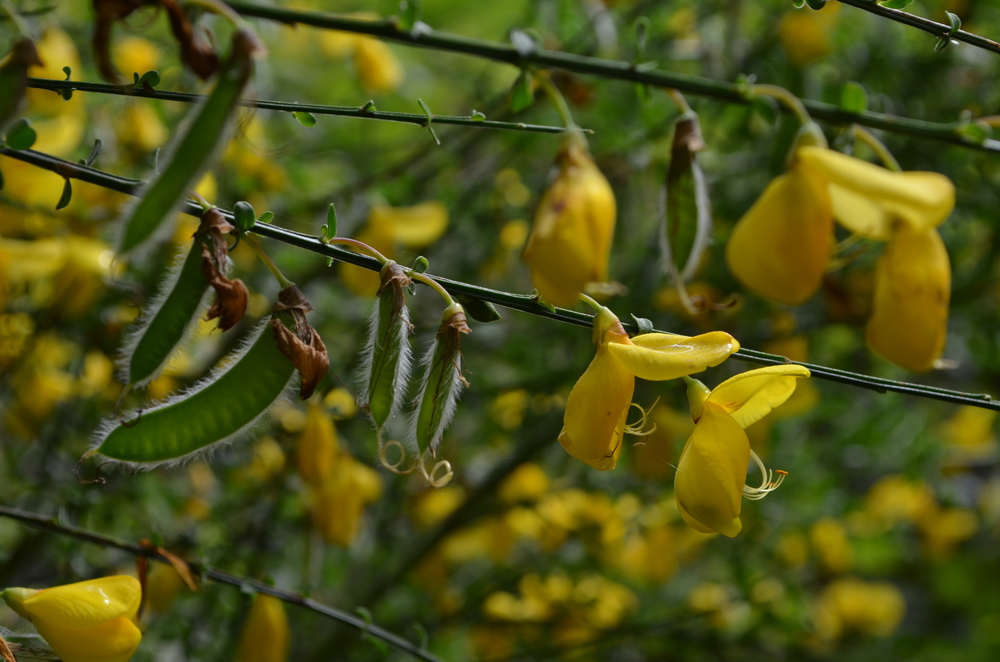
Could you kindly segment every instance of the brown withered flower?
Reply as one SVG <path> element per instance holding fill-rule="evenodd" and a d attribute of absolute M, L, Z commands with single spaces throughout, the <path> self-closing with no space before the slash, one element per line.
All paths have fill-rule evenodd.
<path fill-rule="evenodd" d="M 249 290 L 241 279 L 229 279 L 225 274 L 228 257 L 228 248 L 224 237 L 235 228 L 222 214 L 218 209 L 212 208 L 203 213 L 200 227 L 194 235 L 202 244 L 202 258 L 201 269 L 205 278 L 215 291 L 216 299 L 206 315 L 206 320 L 219 319 L 218 326 L 219 330 L 226 331 L 236 325 L 247 312 L 249 304 Z"/>
<path fill-rule="evenodd" d="M 278 299 L 273 308 L 274 315 L 270 322 L 279 351 L 291 361 L 300 374 L 300 398 L 304 400 L 309 398 L 329 368 L 329 359 L 326 348 L 319 335 L 309 324 L 305 315 L 313 309 L 297 286 L 293 284 L 279 292 Z"/>

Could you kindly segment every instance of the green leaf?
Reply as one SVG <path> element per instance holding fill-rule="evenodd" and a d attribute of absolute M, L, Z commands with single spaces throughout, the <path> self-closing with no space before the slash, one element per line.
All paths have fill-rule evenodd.
<path fill-rule="evenodd" d="M 531 85 L 531 75 L 527 70 L 523 70 L 515 82 L 511 92 L 511 110 L 515 113 L 519 112 L 531 106 L 534 101 L 534 95 Z"/>
<path fill-rule="evenodd" d="M 807 5 L 812 9 L 817 11 L 822 9 L 826 4 L 827 0 L 805 0 Z"/>
<path fill-rule="evenodd" d="M 133 74 L 134 78 L 134 87 L 145 90 L 151 91 L 159 85 L 161 81 L 161 77 L 156 70 L 145 72 L 140 78 L 136 73 Z"/>
<path fill-rule="evenodd" d="M 502 317 L 492 303 L 478 298 L 465 295 L 456 295 L 456 299 L 465 309 L 469 316 L 477 322 L 486 323 L 497 321 Z"/>
<path fill-rule="evenodd" d="M 992 128 L 988 125 L 982 122 L 966 122 L 955 128 L 955 133 L 967 142 L 974 144 L 981 144 L 987 140 L 992 134 Z"/>
<path fill-rule="evenodd" d="M 849 81 L 842 87 L 841 92 L 839 105 L 841 110 L 855 114 L 861 114 L 867 110 L 867 96 L 862 86 L 855 82 Z"/>
<path fill-rule="evenodd" d="M 426 272 L 429 267 L 429 263 L 427 259 L 423 256 L 418 256 L 413 263 L 412 270 L 417 273 L 421 274 Z"/>
<path fill-rule="evenodd" d="M 654 330 L 654 325 L 650 319 L 638 317 L 632 313 L 632 316 L 636 324 L 638 330 L 638 334 L 643 334 L 652 333 Z"/>
<path fill-rule="evenodd" d="M 369 100 L 360 108 L 360 112 L 365 113 L 371 113 L 377 110 L 376 106 L 373 100 Z"/>
<path fill-rule="evenodd" d="M 338 230 L 338 219 L 334 203 L 330 203 L 328 209 L 325 237 L 329 239 L 337 236 Z"/>
<path fill-rule="evenodd" d="M 72 187 L 70 178 L 66 178 L 64 184 L 64 188 L 60 198 L 55 208 L 57 211 L 63 209 L 68 206 L 72 198 Z"/>
<path fill-rule="evenodd" d="M 316 125 L 317 121 L 316 117 L 311 113 L 304 111 L 293 111 L 292 114 L 295 119 L 301 124 L 306 127 L 313 127 Z"/>
<path fill-rule="evenodd" d="M 97 160 L 103 149 L 103 142 L 99 139 L 95 139 L 95 142 L 87 158 L 79 160 L 79 164 L 89 167 Z"/>
<path fill-rule="evenodd" d="M 883 7 L 894 9 L 902 9 L 906 7 L 911 4 L 915 0 L 887 0 L 880 3 Z"/>
<path fill-rule="evenodd" d="M 422 8 L 420 0 L 404 0 L 399 3 L 397 28 L 403 31 L 411 31 L 417 23 L 421 20 Z"/>
<path fill-rule="evenodd" d="M 6 143 L 9 148 L 15 150 L 26 150 L 32 147 L 36 140 L 37 135 L 27 119 L 21 118 L 11 124 L 7 131 L 6 138 Z"/>
<path fill-rule="evenodd" d="M 470 117 L 474 121 L 486 121 L 486 115 L 478 110 L 473 110 Z"/>
<path fill-rule="evenodd" d="M 270 211 L 266 211 L 260 215 L 257 220 L 262 223 L 271 223 L 274 217 L 274 213 Z"/>

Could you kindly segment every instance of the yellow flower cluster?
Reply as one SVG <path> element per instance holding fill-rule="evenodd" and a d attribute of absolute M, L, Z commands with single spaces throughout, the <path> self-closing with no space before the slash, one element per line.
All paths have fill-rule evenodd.
<path fill-rule="evenodd" d="M 831 256 L 834 219 L 855 235 L 887 243 L 877 267 L 873 311 L 867 327 L 867 344 L 884 357 L 912 371 L 930 370 L 944 349 L 950 291 L 950 266 L 947 253 L 936 228 L 946 219 L 954 206 L 955 188 L 945 176 L 929 172 L 894 172 L 820 146 L 801 146 L 795 152 L 788 172 L 774 180 L 731 232 L 725 255 L 731 271 L 747 288 L 763 296 L 790 305 L 802 304 L 818 290 Z"/>

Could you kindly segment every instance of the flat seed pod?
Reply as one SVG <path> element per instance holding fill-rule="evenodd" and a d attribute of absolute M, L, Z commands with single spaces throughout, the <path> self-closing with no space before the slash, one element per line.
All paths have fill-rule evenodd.
<path fill-rule="evenodd" d="M 254 35 L 247 30 L 241 29 L 234 33 L 230 58 L 220 71 L 215 88 L 195 111 L 192 119 L 172 148 L 169 158 L 157 178 L 144 189 L 139 200 L 125 215 L 118 250 L 121 255 L 130 255 L 149 248 L 159 238 L 169 233 L 170 227 L 165 221 L 170 219 L 204 172 L 211 164 L 216 153 L 225 145 L 236 118 L 234 111 L 238 100 L 253 71 L 253 58 L 262 48 Z"/>

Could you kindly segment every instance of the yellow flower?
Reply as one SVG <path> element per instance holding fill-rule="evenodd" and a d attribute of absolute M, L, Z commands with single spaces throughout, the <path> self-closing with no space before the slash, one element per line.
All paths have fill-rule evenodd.
<path fill-rule="evenodd" d="M 835 3 L 829 3 L 820 11 L 791 10 L 783 16 L 777 26 L 778 38 L 792 63 L 800 67 L 825 57 L 831 50 L 830 33 L 841 5 Z"/>
<path fill-rule="evenodd" d="M 314 525 L 320 532 L 326 542 L 346 548 L 350 546 L 358 532 L 365 505 L 378 499 L 382 490 L 382 480 L 379 474 L 368 466 L 358 461 L 346 452 L 339 452 L 330 472 L 318 487 L 310 490 L 310 512 Z"/>
<path fill-rule="evenodd" d="M 305 424 L 298 438 L 296 450 L 296 466 L 301 477 L 309 484 L 319 485 L 330 475 L 337 459 L 338 451 L 337 433 L 332 420 L 318 403 L 314 402 L 308 405 Z"/>
<path fill-rule="evenodd" d="M 240 636 L 237 653 L 235 658 L 236 662 L 283 662 L 288 659 L 288 652 L 290 640 L 289 624 L 282 600 L 273 596 L 259 593 L 255 595 Z"/>
<path fill-rule="evenodd" d="M 596 356 L 574 387 L 567 402 L 563 428 L 557 440 L 572 456 L 599 470 L 613 470 L 620 455 L 624 432 L 637 433 L 637 428 L 626 425 L 626 417 L 631 405 L 635 377 L 656 381 L 675 379 L 718 365 L 739 348 L 739 343 L 727 333 L 716 331 L 691 338 L 673 334 L 651 333 L 629 338 L 617 317 L 605 307 L 594 316 L 594 340 Z"/>
<path fill-rule="evenodd" d="M 946 337 L 951 278 L 949 258 L 943 242 L 935 229 L 913 230 L 902 224 L 893 234 L 877 264 L 872 315 L 866 327 L 866 340 L 869 347 L 885 358 L 913 372 L 922 372 L 931 369 L 944 350 Z"/>
<path fill-rule="evenodd" d="M 675 476 L 675 496 L 680 514 L 687 524 L 704 533 L 718 532 L 729 537 L 735 537 L 742 529 L 740 518 L 742 497 L 758 500 L 775 489 L 783 479 L 784 473 L 779 471 L 776 481 L 751 448 L 744 429 L 784 402 L 795 391 L 796 379 L 810 376 L 808 369 L 797 365 L 777 365 L 745 372 L 728 379 L 710 392 L 696 380 L 691 380 L 692 417 L 696 423 L 694 431 L 682 450 Z M 756 488 L 745 485 L 747 469 L 751 458 L 756 462 L 763 476 L 762 486 Z"/>
<path fill-rule="evenodd" d="M 819 288 L 831 253 L 833 238 L 833 220 L 831 202 L 823 180 L 808 168 L 797 162 L 788 171 L 771 182 L 760 197 L 735 226 L 727 243 L 726 256 L 730 271 L 749 289 L 767 298 L 789 305 L 799 305 L 809 299 Z"/>
<path fill-rule="evenodd" d="M 536 211 L 533 227 L 523 257 L 531 272 L 532 281 L 543 299 L 556 306 L 566 307 L 575 303 L 588 284 L 604 282 L 607 278 L 608 262 L 616 219 L 616 203 L 610 184 L 594 163 L 581 139 L 577 138 L 569 142 L 558 157 L 559 169 L 558 174 L 543 196 Z"/>
<path fill-rule="evenodd" d="M 866 582 L 851 577 L 830 582 L 814 605 L 814 617 L 817 633 L 822 639 L 829 640 L 836 639 L 848 632 L 854 631 L 877 637 L 886 637 L 892 634 L 899 625 L 905 613 L 906 605 L 903 595 L 894 585 L 882 582 Z"/>
<path fill-rule="evenodd" d="M 21 588 L 9 588 L 0 593 L 0 597 L 19 615 L 33 622 L 39 633 L 64 662 L 127 662 L 139 645 L 142 635 L 134 623 L 141 598 L 141 586 L 134 577 L 119 575 L 40 590 Z"/>

